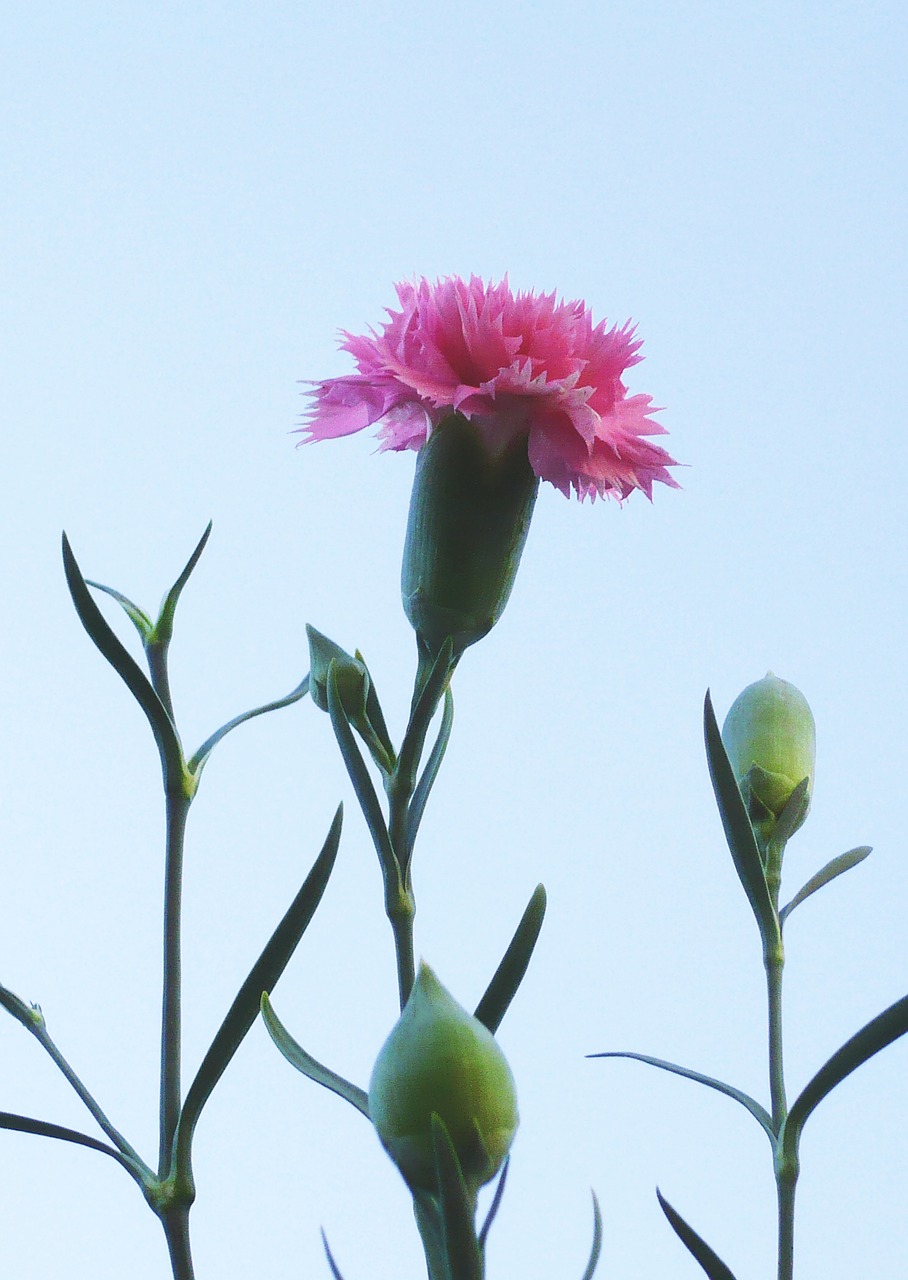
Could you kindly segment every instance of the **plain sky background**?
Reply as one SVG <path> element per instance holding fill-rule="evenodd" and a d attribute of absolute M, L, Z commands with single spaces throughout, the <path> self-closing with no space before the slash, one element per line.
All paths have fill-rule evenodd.
<path fill-rule="evenodd" d="M 84 571 L 154 608 L 212 516 L 215 533 L 182 602 L 171 660 L 179 726 L 189 750 L 234 713 L 290 691 L 307 669 L 306 622 L 367 656 L 394 733 L 403 727 L 415 654 L 397 583 L 413 456 L 379 455 L 367 436 L 294 449 L 304 381 L 349 371 L 335 334 L 379 323 L 401 277 L 469 272 L 588 301 L 597 319 L 637 320 L 646 358 L 629 382 L 661 405 L 684 490 L 583 507 L 544 485 L 513 598 L 501 623 L 457 670 L 455 734 L 417 848 L 418 948 L 465 1005 L 478 999 L 536 882 L 545 881 L 551 906 L 536 958 L 499 1035 L 518 1081 L 522 1117 L 505 1204 L 490 1240 L 489 1279 L 580 1277 L 589 1247 L 593 1185 L 606 1220 L 601 1280 L 701 1275 L 660 1216 L 656 1183 L 744 1280 L 774 1274 L 774 1192 L 767 1141 L 747 1113 L 719 1096 L 635 1064 L 586 1061 L 586 1053 L 621 1047 L 672 1057 L 766 1097 L 762 969 L 755 927 L 723 842 L 703 759 L 700 707 L 710 684 L 719 714 L 768 667 L 801 687 L 815 710 L 819 743 L 813 815 L 787 852 L 788 897 L 826 858 L 862 842 L 876 847 L 870 861 L 802 908 L 788 925 L 788 1075 L 793 1093 L 859 1025 L 908 990 L 905 687 L 906 18 L 901 2 L 396 4 L 41 2 L 6 5 L 0 34 L 3 467 L 0 546 L 3 561 L 0 966 L 3 983 L 43 1006 L 51 1033 L 129 1139 L 151 1160 L 155 1150 L 162 816 L 157 756 L 142 715 L 80 628 L 64 588 L 58 537 L 65 526 Z M 396 1014 L 393 955 L 376 863 L 325 718 L 308 701 L 242 728 L 217 749 L 190 817 L 186 875 L 186 1076 L 190 1079 L 240 982 L 310 866 L 340 798 L 349 803 L 336 876 L 273 1001 L 289 1028 L 316 1055 L 362 1085 Z M 361 1116 L 290 1069 L 257 1023 L 203 1115 L 197 1134 L 193 1239 L 198 1280 L 328 1276 L 317 1229 L 324 1225 L 346 1280 L 400 1280 L 423 1272 L 405 1188 Z M 908 1258 L 906 1044 L 868 1064 L 817 1112 L 805 1132 L 796 1244 L 799 1276 L 904 1278 Z M 12 1280 L 161 1280 L 169 1274 L 162 1232 L 129 1179 L 106 1157 L 60 1143 L 0 1132 L 0 1272 Z M 0 1106 L 91 1130 L 91 1121 L 35 1042 L 11 1018 L 0 1024 Z"/>

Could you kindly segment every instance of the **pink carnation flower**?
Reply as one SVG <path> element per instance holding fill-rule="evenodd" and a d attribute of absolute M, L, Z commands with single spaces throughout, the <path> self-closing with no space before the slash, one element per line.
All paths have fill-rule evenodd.
<path fill-rule="evenodd" d="M 569 497 L 572 487 L 581 498 L 610 495 L 624 500 L 636 488 L 651 498 L 654 480 L 679 488 L 666 468 L 677 465 L 667 452 L 644 438 L 666 432 L 653 418 L 650 396 L 629 396 L 621 375 L 641 359 L 634 326 L 593 325 L 591 313 L 581 301 L 557 302 L 555 294 L 511 293 L 507 280 L 487 285 L 474 275 L 468 283 L 458 277 L 396 285 L 401 311 L 388 310 L 389 321 L 366 337 L 344 333 L 342 348 L 354 356 L 359 372 L 315 383 L 307 432 L 309 441 L 340 437 L 380 422 L 381 449 L 419 449 L 442 418 L 455 410 L 476 424 L 492 453 L 498 455 L 518 434 L 527 436 L 529 462 L 534 472 Z"/>

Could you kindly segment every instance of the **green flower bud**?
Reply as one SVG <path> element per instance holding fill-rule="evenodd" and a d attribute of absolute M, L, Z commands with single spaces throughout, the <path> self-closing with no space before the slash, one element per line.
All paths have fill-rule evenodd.
<path fill-rule="evenodd" d="M 402 597 L 408 618 L 429 654 L 434 658 L 449 635 L 453 638 L 455 658 L 486 634 L 500 618 L 512 590 L 531 519 L 539 482 L 528 461 L 526 436 L 515 439 L 499 456 L 492 456 L 477 427 L 454 412 L 432 430 L 417 459 L 402 566 Z"/>
<path fill-rule="evenodd" d="M 313 627 L 306 625 L 310 654 L 310 694 L 315 705 L 323 711 L 328 711 L 327 684 L 330 665 L 334 660 L 338 690 L 343 708 L 349 720 L 355 723 L 365 719 L 370 683 L 369 674 L 363 662 L 353 657 Z"/>
<path fill-rule="evenodd" d="M 756 830 L 765 841 L 771 836 L 775 823 L 798 784 L 805 778 L 809 779 L 806 802 L 797 827 L 803 823 L 809 808 L 815 765 L 815 725 L 811 710 L 802 693 L 793 685 L 768 672 L 765 678 L 748 686 L 733 703 L 724 722 L 721 736 Z"/>
<path fill-rule="evenodd" d="M 490 1031 L 452 998 L 431 969 L 423 963 L 402 1014 L 378 1055 L 369 1085 L 369 1113 L 381 1142 L 412 1189 L 436 1190 L 431 1117 L 436 1113 L 444 1123 L 461 1165 L 467 1187 L 474 1192 L 497 1173 L 512 1143 L 518 1123 L 515 1086 L 508 1063 Z"/>

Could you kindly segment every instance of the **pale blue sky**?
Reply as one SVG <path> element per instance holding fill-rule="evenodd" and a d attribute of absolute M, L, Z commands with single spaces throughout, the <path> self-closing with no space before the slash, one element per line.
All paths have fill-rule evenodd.
<path fill-rule="evenodd" d="M 398 570 L 413 458 L 377 455 L 366 436 L 294 450 L 303 381 L 348 370 L 335 333 L 379 323 L 400 277 L 472 272 L 587 300 L 597 318 L 638 321 L 645 359 L 629 382 L 661 403 L 684 490 L 583 507 L 544 487 L 513 599 L 500 625 L 457 670 L 455 735 L 417 850 L 418 947 L 464 1004 L 477 1000 L 537 880 L 549 887 L 550 915 L 525 986 L 500 1032 L 520 1089 L 522 1120 L 507 1197 L 490 1245 L 489 1278 L 581 1275 L 590 1237 L 589 1186 L 598 1189 L 607 1228 L 601 1278 L 700 1275 L 662 1220 L 652 1190 L 656 1182 L 744 1280 L 772 1274 L 774 1195 L 766 1138 L 730 1102 L 637 1066 L 585 1061 L 586 1052 L 625 1047 L 677 1058 L 764 1096 L 762 970 L 755 931 L 713 811 L 698 722 L 707 684 L 720 712 L 768 667 L 800 686 L 815 709 L 819 744 L 814 812 L 789 849 L 789 890 L 841 849 L 873 843 L 872 860 L 794 916 L 789 929 L 789 1077 L 794 1090 L 861 1023 L 906 991 L 905 682 L 906 23 L 899 3 L 488 4 L 84 3 L 9 5 L 0 42 L 0 268 L 7 305 L 1 401 L 6 447 L 0 520 L 5 602 L 0 977 L 44 1009 L 52 1032 L 136 1146 L 155 1148 L 161 818 L 156 755 L 141 716 L 80 629 L 64 591 L 58 535 L 65 526 L 84 570 L 153 608 L 212 516 L 216 531 L 181 607 L 172 663 L 179 719 L 190 746 L 239 710 L 290 690 L 306 669 L 305 622 L 366 653 L 394 731 L 401 730 L 412 672 L 412 638 L 398 602 Z M 190 821 L 186 895 L 186 1070 L 190 1076 L 245 972 L 314 857 L 338 799 L 348 800 L 346 838 L 324 905 L 274 997 L 279 1014 L 313 1052 L 362 1084 L 395 1015 L 394 971 L 376 864 L 324 718 L 308 703 L 241 729 L 212 759 Z M 397 1280 L 422 1273 L 405 1189 L 361 1118 L 288 1068 L 256 1026 L 201 1120 L 196 1147 L 195 1259 L 199 1278 L 326 1276 L 317 1228 L 325 1226 L 346 1280 Z M 800 1276 L 905 1276 L 905 1045 L 876 1060 L 820 1110 L 805 1136 L 798 1230 Z M 161 1230 L 114 1162 L 74 1148 L 0 1132 L 0 1269 L 14 1279 L 162 1280 L 168 1269 Z M 12 1020 L 0 1025 L 0 1107 L 79 1126 L 90 1123 L 38 1048 Z"/>

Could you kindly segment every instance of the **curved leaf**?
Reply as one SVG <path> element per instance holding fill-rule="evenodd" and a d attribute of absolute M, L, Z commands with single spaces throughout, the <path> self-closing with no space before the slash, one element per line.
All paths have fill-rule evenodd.
<path fill-rule="evenodd" d="M 484 1250 L 487 1237 L 490 1229 L 496 1217 L 502 1201 L 510 1163 L 510 1156 L 506 1156 L 502 1166 L 491 1205 L 489 1209 L 478 1237 L 479 1247 Z"/>
<path fill-rule="evenodd" d="M 384 877 L 401 872 L 390 838 L 378 797 L 344 711 L 338 688 L 335 668 L 333 662 L 328 669 L 327 686 L 328 709 L 332 725 L 346 768 L 378 854 Z"/>
<path fill-rule="evenodd" d="M 211 1093 L 258 1015 L 262 988 L 273 988 L 286 967 L 322 898 L 335 862 L 341 834 L 343 807 L 339 806 L 322 849 L 306 880 L 246 978 L 201 1064 L 185 1099 L 177 1125 L 176 1148 L 178 1166 L 188 1162 L 193 1133 L 200 1114 Z"/>
<path fill-rule="evenodd" d="M 322 1228 L 321 1234 L 323 1245 L 328 1263 L 334 1280 L 343 1280 L 343 1277 L 336 1263 L 331 1250 L 324 1230 Z"/>
<path fill-rule="evenodd" d="M 586 1269 L 583 1274 L 582 1280 L 591 1280 L 597 1266 L 602 1247 L 602 1219 L 599 1204 L 595 1192 L 591 1192 L 592 1197 L 594 1216 L 594 1229 L 592 1246 Z"/>
<path fill-rule="evenodd" d="M 697 1233 L 692 1229 L 663 1196 L 657 1187 L 656 1193 L 659 1203 L 668 1221 L 679 1238 L 699 1264 L 710 1280 L 735 1280 L 733 1273 Z"/>
<path fill-rule="evenodd" d="M 308 673 L 297 687 L 289 694 L 279 699 L 263 705 L 234 717 L 211 735 L 194 754 L 187 764 L 188 771 L 198 779 L 214 747 L 237 726 L 260 715 L 289 706 L 303 698 L 309 690 L 310 677 Z"/>
<path fill-rule="evenodd" d="M 765 949 L 780 942 L 780 928 L 772 903 L 757 842 L 734 773 L 723 744 L 708 690 L 704 705 L 704 732 L 709 771 L 726 837 L 739 878 L 744 888 L 758 924 Z"/>
<path fill-rule="evenodd" d="M 65 1141 L 99 1151 L 115 1159 L 142 1186 L 146 1186 L 146 1177 L 150 1172 L 147 1168 L 138 1164 L 127 1155 L 117 1150 L 112 1146 L 78 1131 L 49 1122 L 8 1112 L 0 1112 L 0 1129 L 29 1133 Z"/>
<path fill-rule="evenodd" d="M 431 1117 L 433 1149 L 438 1186 L 446 1258 L 451 1280 L 483 1280 L 483 1261 L 474 1223 L 475 1205 L 466 1185 L 460 1163 L 446 1127 L 436 1112 Z"/>
<path fill-rule="evenodd" d="M 161 700 L 148 679 L 111 629 L 91 595 L 64 532 L 62 540 L 64 568 L 68 585 L 79 619 L 96 646 L 121 677 L 139 704 L 149 721 L 160 754 L 165 790 L 183 791 L 185 777 L 182 751 L 175 727 Z"/>
<path fill-rule="evenodd" d="M 897 1001 L 868 1023 L 831 1056 L 802 1091 L 791 1107 L 781 1135 L 784 1152 L 790 1156 L 795 1153 L 804 1123 L 819 1103 L 843 1080 L 877 1053 L 908 1032 L 908 995 Z"/>
<path fill-rule="evenodd" d="M 154 625 L 150 617 L 137 605 L 121 592 L 97 581 L 85 579 L 86 585 L 96 590 L 103 592 L 119 603 L 135 627 L 145 645 L 153 635 Z"/>
<path fill-rule="evenodd" d="M 683 1067 L 669 1061 L 634 1052 L 607 1052 L 587 1055 L 590 1058 L 619 1058 L 636 1060 L 702 1084 L 737 1101 L 756 1118 L 775 1147 L 776 1134 L 773 1129 L 771 1116 L 762 1105 L 745 1092 L 720 1080 L 691 1069 Z"/>
<path fill-rule="evenodd" d="M 525 974 L 541 929 L 546 909 L 546 891 L 541 883 L 535 890 L 506 952 L 484 994 L 476 1008 L 474 1016 L 494 1034 L 501 1022 Z"/>
<path fill-rule="evenodd" d="M 453 643 L 449 636 L 441 647 L 415 700 L 399 753 L 396 773 L 408 781 L 414 778 L 431 721 L 453 671 Z"/>
<path fill-rule="evenodd" d="M 209 521 L 203 534 L 184 568 L 175 583 L 170 589 L 162 602 L 152 638 L 153 642 L 159 645 L 167 645 L 172 637 L 174 614 L 180 595 L 204 550 L 212 530 L 213 522 Z"/>
<path fill-rule="evenodd" d="M 369 1118 L 367 1093 L 315 1059 L 297 1043 L 282 1024 L 265 992 L 261 997 L 261 1010 L 264 1023 L 274 1043 L 290 1064 L 309 1078 L 341 1096 Z"/>
<path fill-rule="evenodd" d="M 379 743 L 384 757 L 383 761 L 373 753 L 373 757 L 382 769 L 392 769 L 396 763 L 396 754 L 376 691 L 375 684 L 361 651 L 357 649 L 354 656 L 365 668 L 369 678 L 365 712 L 367 721 Z"/>
<path fill-rule="evenodd" d="M 809 897 L 834 879 L 860 863 L 872 852 L 872 846 L 859 846 L 833 858 L 808 880 L 780 912 L 780 919 L 783 923 L 794 909 Z"/>
<path fill-rule="evenodd" d="M 443 715 L 439 732 L 425 767 L 415 788 L 408 812 L 407 829 L 408 857 L 411 852 L 427 801 L 447 748 L 453 724 L 454 703 L 450 686 L 445 690 Z"/>

